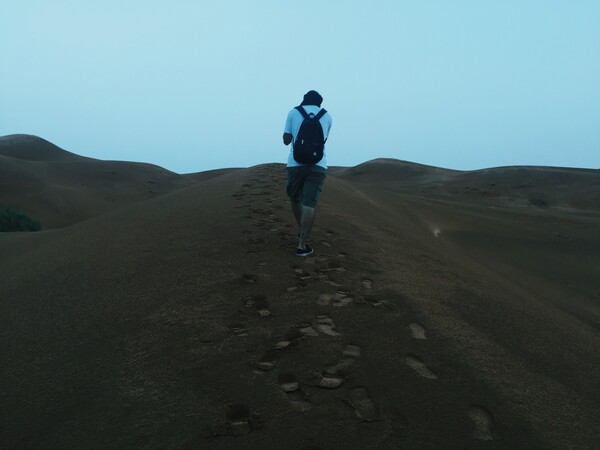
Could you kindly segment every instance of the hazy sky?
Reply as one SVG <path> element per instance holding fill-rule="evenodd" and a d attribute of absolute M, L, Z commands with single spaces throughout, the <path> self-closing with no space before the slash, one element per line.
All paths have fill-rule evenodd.
<path fill-rule="evenodd" d="M 285 161 L 289 150 L 280 142 L 286 115 L 310 88 L 320 91 L 334 121 L 328 145 L 329 165 L 352 165 L 382 156 L 455 169 L 474 169 L 506 165 L 546 165 L 600 168 L 600 0 L 471 0 L 386 0 L 305 0 L 296 2 L 280 0 L 98 1 L 3 1 L 0 29 L 0 135 L 23 133 L 38 135 L 74 153 L 97 158 L 151 162 L 180 173 Z"/>

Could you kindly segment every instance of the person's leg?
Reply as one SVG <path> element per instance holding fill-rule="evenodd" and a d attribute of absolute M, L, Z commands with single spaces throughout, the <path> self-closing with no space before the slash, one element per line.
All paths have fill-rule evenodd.
<path fill-rule="evenodd" d="M 287 176 L 286 191 L 290 201 L 293 214 L 298 225 L 299 228 L 301 224 L 302 210 L 300 203 L 302 192 L 302 168 L 299 167 L 287 168 Z"/>
<path fill-rule="evenodd" d="M 316 207 L 326 176 L 326 169 L 316 166 L 312 166 L 309 173 L 306 178 L 303 187 L 301 206 L 301 214 L 299 240 L 297 249 L 304 250 L 309 239 L 310 233 L 314 224 Z"/>
<path fill-rule="evenodd" d="M 309 235 L 314 223 L 315 217 L 315 208 L 307 206 L 301 206 L 301 212 L 300 229 L 298 247 L 296 248 L 304 250 L 308 241 Z"/>
<path fill-rule="evenodd" d="M 302 213 L 302 207 L 300 203 L 299 202 L 295 202 L 291 199 L 291 207 L 295 218 L 299 228 L 301 227 Z"/>

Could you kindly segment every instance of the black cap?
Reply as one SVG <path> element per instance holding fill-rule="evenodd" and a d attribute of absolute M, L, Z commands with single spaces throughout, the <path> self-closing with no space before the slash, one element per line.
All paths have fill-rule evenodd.
<path fill-rule="evenodd" d="M 322 103 L 323 99 L 323 97 L 316 91 L 312 90 L 310 91 L 309 91 L 305 94 L 302 102 L 301 105 L 314 105 L 320 107 Z"/>

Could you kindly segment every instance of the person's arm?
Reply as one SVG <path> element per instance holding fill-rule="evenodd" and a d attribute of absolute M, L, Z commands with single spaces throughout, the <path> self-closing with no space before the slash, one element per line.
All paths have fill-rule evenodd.
<path fill-rule="evenodd" d="M 292 114 L 293 110 L 289 112 L 285 123 L 283 137 L 283 141 L 284 145 L 288 145 L 292 142 L 293 138 L 293 136 L 291 132 L 292 130 Z"/>

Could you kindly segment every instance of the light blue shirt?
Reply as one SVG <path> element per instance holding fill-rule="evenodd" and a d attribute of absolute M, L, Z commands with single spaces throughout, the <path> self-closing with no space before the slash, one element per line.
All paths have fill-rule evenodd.
<path fill-rule="evenodd" d="M 293 155 L 293 143 L 296 139 L 301 125 L 304 119 L 301 113 L 294 108 L 288 114 L 284 129 L 284 133 L 292 134 L 293 137 L 292 144 L 290 144 L 290 152 L 288 156 L 287 167 L 296 167 L 305 165 L 294 160 Z M 332 125 L 332 118 L 330 114 L 326 113 L 319 120 L 323 130 L 324 138 L 327 139 Z M 304 105 L 303 107 L 307 113 L 316 115 L 322 108 L 314 105 Z M 326 149 L 324 146 L 323 157 L 316 165 L 327 169 L 327 160 Z"/>

